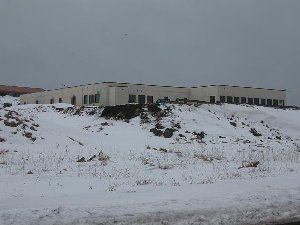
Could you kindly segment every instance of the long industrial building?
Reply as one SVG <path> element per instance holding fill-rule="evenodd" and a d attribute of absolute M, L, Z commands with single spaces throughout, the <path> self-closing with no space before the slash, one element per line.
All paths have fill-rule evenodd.
<path fill-rule="evenodd" d="M 138 103 L 142 104 L 155 102 L 160 99 L 168 99 L 171 101 L 182 100 L 186 100 L 213 103 L 226 103 L 245 104 L 269 106 L 284 106 L 286 103 L 286 90 L 280 90 L 259 88 L 221 85 L 216 85 L 189 87 L 183 87 L 165 86 L 141 84 L 122 83 L 112 82 L 104 82 L 64 88 L 22 95 L 21 98 L 21 104 L 43 104 L 66 103 L 82 106 L 109 106 L 122 105 L 130 103 Z"/>

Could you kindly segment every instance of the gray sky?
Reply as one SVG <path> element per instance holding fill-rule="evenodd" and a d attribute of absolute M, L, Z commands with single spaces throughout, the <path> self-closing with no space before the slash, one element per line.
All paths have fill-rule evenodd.
<path fill-rule="evenodd" d="M 93 82 L 112 81 L 180 85 L 189 86 L 211 84 L 224 84 L 245 85 L 271 88 L 288 89 L 289 104 L 300 104 L 300 0 L 294 0 L 25 0 L 0 0 L 0 83 L 40 87 L 48 89 L 60 87 L 64 84 L 69 85 L 84 84 Z"/>

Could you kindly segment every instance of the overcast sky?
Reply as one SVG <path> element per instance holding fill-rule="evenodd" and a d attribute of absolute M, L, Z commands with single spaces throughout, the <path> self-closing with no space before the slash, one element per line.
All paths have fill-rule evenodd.
<path fill-rule="evenodd" d="M 270 88 L 287 89 L 290 104 L 300 104 L 300 0 L 0 0 L 0 83 L 39 87 L 50 89 L 68 85 L 84 84 L 93 82 L 110 81 L 179 85 L 192 86 L 210 84 L 225 84 L 254 86 Z"/>

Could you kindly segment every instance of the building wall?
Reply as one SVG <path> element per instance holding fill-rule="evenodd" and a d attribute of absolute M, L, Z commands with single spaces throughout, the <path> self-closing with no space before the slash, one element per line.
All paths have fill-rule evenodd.
<path fill-rule="evenodd" d="M 145 99 L 145 103 L 147 103 L 147 96 L 153 97 L 153 102 L 155 102 L 159 99 L 163 99 L 167 97 L 172 101 L 185 98 L 191 100 L 196 100 L 206 102 L 210 102 L 210 97 L 214 95 L 214 100 L 217 102 L 221 101 L 220 96 L 242 97 L 251 98 L 284 100 L 286 104 L 286 91 L 262 89 L 225 86 L 208 86 L 187 88 L 185 87 L 177 87 L 163 86 L 139 84 L 133 84 L 108 82 L 104 83 L 92 84 L 60 89 L 23 95 L 21 97 L 21 104 L 36 104 L 36 100 L 40 104 L 50 104 L 52 98 L 54 103 L 58 103 L 61 97 L 62 102 L 72 104 L 71 100 L 74 95 L 76 98 L 76 105 L 80 106 L 85 105 L 103 106 L 110 105 L 118 105 L 127 104 L 129 101 L 129 95 L 136 96 L 136 103 L 138 103 L 139 96 Z M 100 102 L 89 102 L 91 95 L 94 99 L 96 94 L 100 94 Z M 88 102 L 83 102 L 85 98 Z"/>
<path fill-rule="evenodd" d="M 195 87 L 191 88 L 191 92 L 190 97 L 191 100 L 196 100 L 206 102 L 210 102 L 210 96 L 215 96 L 215 101 L 219 101 L 219 90 L 217 86 L 208 86 L 206 87 Z"/>
<path fill-rule="evenodd" d="M 218 87 L 219 99 L 221 95 L 222 96 L 242 97 L 251 98 L 259 98 L 260 102 L 259 104 L 261 104 L 261 99 L 284 100 L 284 104 L 286 104 L 286 91 L 264 89 L 239 87 L 219 86 Z"/>
<path fill-rule="evenodd" d="M 138 85 L 134 84 L 132 85 L 128 85 L 129 94 L 139 96 L 137 95 L 153 96 L 154 103 L 156 100 L 161 99 L 167 97 L 171 100 L 174 101 L 177 99 L 189 98 L 189 88 L 173 87 L 165 86 L 167 87 L 152 85 Z"/>

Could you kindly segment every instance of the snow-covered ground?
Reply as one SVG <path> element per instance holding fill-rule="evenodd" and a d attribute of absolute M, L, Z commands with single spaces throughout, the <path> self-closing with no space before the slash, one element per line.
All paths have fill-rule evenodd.
<path fill-rule="evenodd" d="M 145 110 L 142 115 L 126 121 L 99 117 L 103 109 L 95 108 L 74 108 L 69 105 L 59 104 L 55 105 L 37 105 L 15 106 L 0 110 L 0 224 L 142 224 L 254 224 L 262 221 L 269 222 L 300 219 L 300 110 L 285 110 L 252 106 L 222 105 L 204 105 L 198 106 L 176 105 L 162 106 L 162 111 L 157 114 Z M 162 136 L 166 128 L 170 128 L 171 135 Z M 153 135 L 156 130 L 158 136 Z"/>
<path fill-rule="evenodd" d="M 7 96 L 9 95 L 5 96 L 0 96 L 0 108 L 2 107 L 4 103 L 9 103 L 13 105 L 18 105 L 20 102 L 20 98 L 18 97 Z"/>

